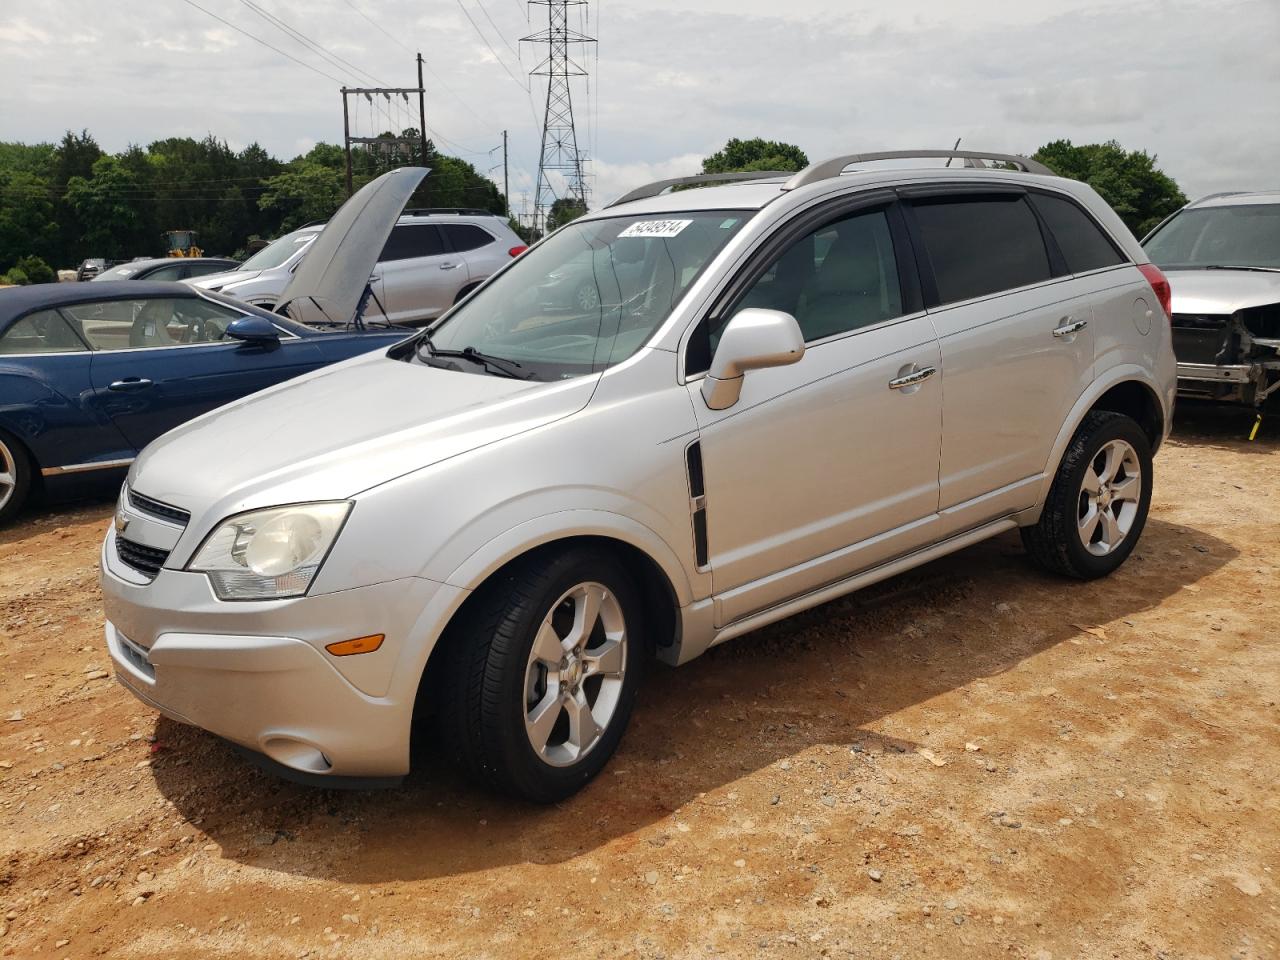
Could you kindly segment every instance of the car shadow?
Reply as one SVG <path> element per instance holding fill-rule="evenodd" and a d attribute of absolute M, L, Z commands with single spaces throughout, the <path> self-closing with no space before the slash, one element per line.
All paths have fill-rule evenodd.
<path fill-rule="evenodd" d="M 1148 610 L 1236 557 L 1236 549 L 1196 529 L 1152 518 L 1138 549 L 1122 569 L 1107 579 L 1083 584 L 1047 575 L 1028 563 L 1017 534 L 1002 536 L 733 641 L 678 669 L 657 666 L 648 674 L 622 748 L 598 778 L 570 800 L 545 808 L 494 796 L 467 784 L 427 750 L 404 785 L 389 791 L 349 792 L 301 787 L 266 775 L 234 755 L 222 740 L 161 718 L 156 725 L 158 751 L 150 773 L 181 815 L 221 846 L 222 856 L 259 868 L 353 883 L 375 883 L 448 876 L 514 863 L 556 863 L 602 848 L 620 850 L 636 841 L 630 834 L 704 798 L 707 793 L 817 744 L 863 744 L 864 749 L 903 752 L 917 745 L 873 734 L 868 728 L 897 711 L 1015 666 L 1067 640 L 1095 642 L 1082 631 Z"/>
<path fill-rule="evenodd" d="M 1256 422 L 1257 412 L 1251 407 L 1199 400 L 1178 399 L 1171 440 L 1190 446 L 1206 446 L 1243 453 L 1271 453 L 1280 448 L 1280 401 L 1280 394 L 1269 399 L 1254 441 L 1248 438 Z"/>

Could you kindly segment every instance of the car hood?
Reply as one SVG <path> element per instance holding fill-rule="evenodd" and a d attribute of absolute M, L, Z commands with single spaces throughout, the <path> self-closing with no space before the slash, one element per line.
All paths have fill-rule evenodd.
<path fill-rule="evenodd" d="M 202 276 L 188 281 L 190 285 L 204 289 L 209 289 L 215 287 L 221 288 L 227 285 L 253 279 L 259 276 L 262 271 L 258 270 L 242 270 L 236 269 Z"/>
<path fill-rule="evenodd" d="M 407 202 L 429 171 L 421 167 L 402 167 L 384 174 L 365 185 L 343 204 L 308 247 L 306 254 L 279 297 L 277 311 L 284 312 L 294 300 L 306 305 L 303 310 L 318 309 L 329 322 L 345 324 L 351 321 L 380 254 Z M 296 320 L 310 319 L 300 313 L 292 313 Z"/>
<path fill-rule="evenodd" d="M 1230 314 L 1242 309 L 1280 302 L 1280 273 L 1233 270 L 1183 270 L 1171 269 L 1165 272 L 1171 286 L 1173 312 L 1177 314 L 1196 314 L 1203 315 Z"/>
<path fill-rule="evenodd" d="M 599 375 L 554 382 L 531 382 L 437 368 L 399 361 L 378 353 L 364 355 L 284 383 L 212 411 L 162 436 L 139 454 L 128 480 L 141 494 L 185 509 L 207 525 L 246 509 L 309 501 L 344 499 L 408 473 L 568 416 L 587 405 Z"/>

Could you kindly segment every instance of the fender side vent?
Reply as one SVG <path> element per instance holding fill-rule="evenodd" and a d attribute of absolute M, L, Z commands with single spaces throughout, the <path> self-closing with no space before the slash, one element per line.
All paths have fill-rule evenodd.
<path fill-rule="evenodd" d="M 703 464 L 699 440 L 695 441 L 686 448 L 686 462 L 694 540 L 696 565 L 701 569 L 708 565 L 708 552 L 706 510 Z"/>
<path fill-rule="evenodd" d="M 693 525 L 696 563 L 699 568 L 707 567 L 708 561 L 708 552 L 705 508 L 698 508 L 693 515 Z"/>
<path fill-rule="evenodd" d="M 697 499 L 704 496 L 704 488 L 703 465 L 699 441 L 695 441 L 686 448 L 686 455 L 688 478 L 691 499 Z"/>

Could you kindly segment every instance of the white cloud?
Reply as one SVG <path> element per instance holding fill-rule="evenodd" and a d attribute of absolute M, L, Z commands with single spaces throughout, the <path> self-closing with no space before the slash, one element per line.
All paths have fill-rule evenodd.
<path fill-rule="evenodd" d="M 1114 138 L 1130 148 L 1150 150 L 1189 193 L 1272 185 L 1280 140 L 1275 104 L 1280 101 L 1280 5 L 1273 0 L 1122 0 L 1063 4 L 1057 0 L 898 0 L 890 5 L 876 0 L 699 0 L 654 0 L 626 5 L 594 0 L 588 29 L 601 33 L 599 65 L 591 55 L 591 99 L 582 83 L 574 91 L 581 145 L 594 157 L 594 197 L 604 201 L 645 180 L 697 171 L 698 160 L 734 135 L 795 141 L 814 158 L 862 149 L 948 146 L 960 135 L 968 146 L 1024 152 L 1062 136 L 1082 143 Z M 57 140 L 65 129 L 89 128 L 109 150 L 194 130 L 264 147 L 286 157 L 315 141 L 340 142 L 343 126 L 338 85 L 227 28 L 186 4 L 153 4 L 139 17 L 103 17 L 98 0 L 52 0 L 41 5 L 41 23 L 18 17 L 0 24 L 0 114 L 7 139 Z M 412 85 L 417 73 L 410 49 L 427 55 L 428 124 L 484 173 L 501 158 L 488 152 L 510 131 L 513 196 L 531 188 L 538 158 L 542 80 L 534 80 L 533 108 L 522 78 L 541 56 L 517 40 L 543 26 L 522 17 L 520 3 L 487 3 L 497 30 L 470 0 L 476 28 L 451 3 L 424 9 L 419 0 L 356 1 L 395 41 L 344 5 L 264 0 L 265 8 L 389 85 Z M 343 73 L 242 6 L 209 3 L 209 9 L 326 73 Z M 81 39 L 120 56 L 94 55 L 93 96 L 84 96 Z"/>

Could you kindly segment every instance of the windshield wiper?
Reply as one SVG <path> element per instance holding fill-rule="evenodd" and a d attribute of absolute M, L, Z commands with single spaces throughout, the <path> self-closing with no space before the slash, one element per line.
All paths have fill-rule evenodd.
<path fill-rule="evenodd" d="M 436 347 L 432 341 L 429 332 L 424 332 L 416 347 L 419 359 L 423 359 L 421 349 L 424 345 L 430 358 L 456 358 L 468 360 L 482 366 L 487 370 L 498 375 L 513 379 L 528 380 L 533 376 L 517 372 L 523 367 L 520 363 L 509 359 L 484 353 L 469 345 L 460 350 L 455 350 Z"/>
<path fill-rule="evenodd" d="M 1245 265 L 1205 265 L 1199 267 L 1199 269 L 1210 270 L 1232 270 L 1262 272 L 1280 272 L 1280 268 L 1272 267 Z"/>

